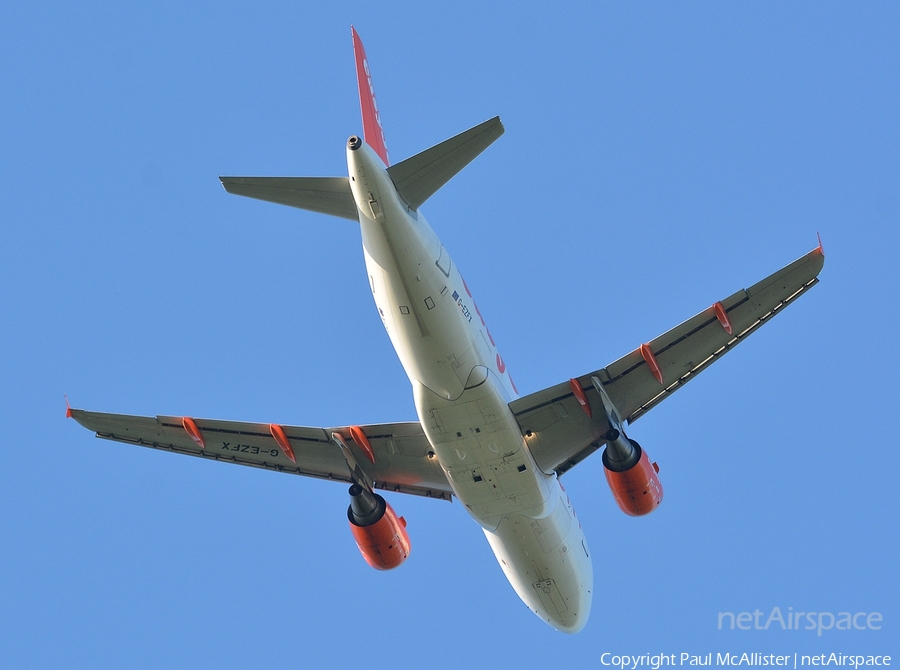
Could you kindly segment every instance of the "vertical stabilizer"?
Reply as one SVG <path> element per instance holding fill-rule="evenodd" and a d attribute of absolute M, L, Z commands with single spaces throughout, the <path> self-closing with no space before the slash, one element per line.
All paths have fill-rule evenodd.
<path fill-rule="evenodd" d="M 390 165 L 379 112 L 376 100 L 369 66 L 361 39 L 353 26 L 351 28 L 354 51 L 365 142 L 379 155 L 386 165 Z"/>

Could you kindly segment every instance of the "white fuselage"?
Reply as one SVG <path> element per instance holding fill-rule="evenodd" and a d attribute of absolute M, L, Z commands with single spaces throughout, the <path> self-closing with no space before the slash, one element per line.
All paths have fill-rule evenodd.
<path fill-rule="evenodd" d="M 522 600 L 540 617 L 558 629 L 574 633 L 584 627 L 590 610 L 593 585 L 593 571 L 581 525 L 555 474 L 541 472 L 532 458 L 508 404 L 518 393 L 470 292 L 446 250 L 420 212 L 408 208 L 398 194 L 379 157 L 364 143 L 357 149 L 347 148 L 350 185 L 358 208 L 368 278 L 378 312 L 413 387 L 416 409 L 427 437 L 457 497 L 482 528 L 506 576 Z"/>

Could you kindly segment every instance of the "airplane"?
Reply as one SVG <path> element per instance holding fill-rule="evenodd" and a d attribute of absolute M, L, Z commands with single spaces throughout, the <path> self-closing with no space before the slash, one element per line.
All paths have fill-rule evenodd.
<path fill-rule="evenodd" d="M 420 209 L 429 197 L 505 132 L 497 116 L 403 161 L 391 165 L 365 50 L 356 29 L 351 27 L 364 136 L 351 135 L 346 146 L 348 177 L 220 177 L 226 192 L 358 221 L 369 284 L 378 313 L 412 386 L 418 421 L 322 428 L 170 416 L 141 417 L 72 409 L 66 400 L 67 415 L 102 438 L 173 452 L 349 484 L 348 524 L 365 562 L 379 570 L 395 569 L 410 556 L 407 522 L 378 491 L 405 493 L 450 501 L 454 496 L 481 527 L 505 575 L 522 601 L 541 619 L 558 630 L 575 634 L 586 626 L 592 603 L 593 571 L 588 542 L 559 477 L 597 451 L 614 501 L 626 515 L 643 516 L 657 509 L 664 497 L 658 466 L 624 429 L 728 352 L 817 283 L 824 261 L 823 244 L 757 283 L 716 301 L 707 309 L 606 366 L 521 397 L 467 283 Z"/>

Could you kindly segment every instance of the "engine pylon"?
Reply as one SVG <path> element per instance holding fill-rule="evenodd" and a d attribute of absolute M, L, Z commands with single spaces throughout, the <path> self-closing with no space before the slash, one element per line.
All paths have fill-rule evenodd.
<path fill-rule="evenodd" d="M 663 499 L 663 489 L 658 476 L 658 467 L 656 463 L 651 463 L 648 456 L 638 443 L 628 438 L 625 434 L 621 416 L 597 377 L 592 377 L 592 383 L 601 397 L 609 428 L 605 436 L 607 446 L 602 455 L 605 476 L 617 505 L 627 514 L 633 516 L 644 516 L 656 509 Z"/>

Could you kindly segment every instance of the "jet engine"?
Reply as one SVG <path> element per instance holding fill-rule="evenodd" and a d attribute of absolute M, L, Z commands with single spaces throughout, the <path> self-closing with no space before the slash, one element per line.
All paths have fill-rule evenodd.
<path fill-rule="evenodd" d="M 602 455 L 605 475 L 615 500 L 622 511 L 631 516 L 641 516 L 653 512 L 663 499 L 663 490 L 658 475 L 658 465 L 650 462 L 649 457 L 636 441 L 628 439 L 628 443 L 631 447 L 631 453 L 624 459 L 618 460 L 614 458 L 621 453 L 616 440 L 611 441 Z M 609 432 L 619 432 L 613 429 Z"/>
<path fill-rule="evenodd" d="M 607 445 L 602 455 L 605 475 L 616 502 L 622 511 L 631 516 L 642 516 L 651 512 L 662 502 L 663 490 L 658 475 L 658 467 L 656 463 L 651 463 L 647 455 L 636 441 L 630 439 L 625 435 L 622 418 L 618 410 L 606 392 L 602 383 L 596 376 L 591 376 L 591 382 L 601 399 L 609 428 L 603 437 Z M 584 407 L 590 407 L 579 382 L 573 378 L 570 382 L 574 393 Z"/>
<path fill-rule="evenodd" d="M 402 517 L 398 517 L 390 505 L 379 495 L 357 484 L 353 484 L 349 490 L 351 501 L 348 511 L 348 518 L 352 534 L 361 553 L 368 564 L 375 569 L 384 570 L 393 569 L 405 561 L 410 552 L 410 542 L 406 529 L 406 520 Z"/>

